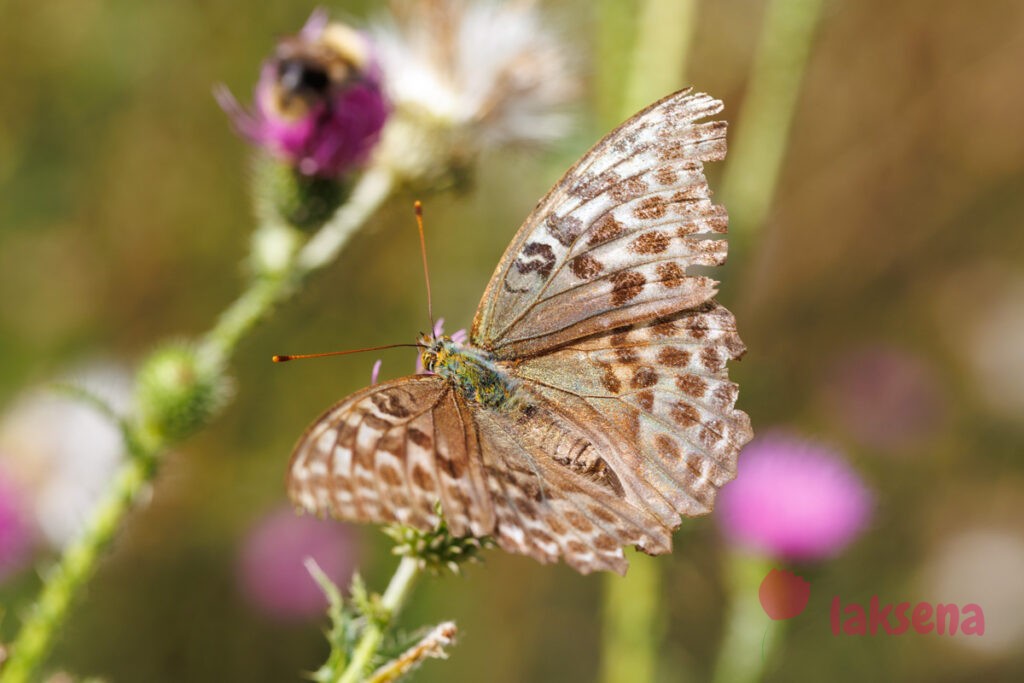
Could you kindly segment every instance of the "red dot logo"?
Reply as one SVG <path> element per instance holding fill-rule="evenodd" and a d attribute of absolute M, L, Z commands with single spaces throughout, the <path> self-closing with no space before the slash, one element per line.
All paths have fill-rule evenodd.
<path fill-rule="evenodd" d="M 766 575 L 760 586 L 759 593 L 760 604 L 768 616 L 774 620 L 783 620 L 795 617 L 802 613 L 806 607 L 810 596 L 810 583 L 804 579 L 788 571 L 773 569 Z"/>

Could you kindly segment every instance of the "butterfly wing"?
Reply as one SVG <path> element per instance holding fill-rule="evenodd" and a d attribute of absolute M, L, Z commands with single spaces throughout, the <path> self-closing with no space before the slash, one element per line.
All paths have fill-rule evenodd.
<path fill-rule="evenodd" d="M 546 563 L 562 558 L 577 571 L 612 570 L 623 574 L 627 566 L 621 547 L 633 544 L 655 555 L 671 549 L 670 525 L 679 523 L 654 489 L 623 465 L 630 448 L 614 430 L 604 428 L 605 422 L 591 406 L 571 396 L 547 397 L 525 386 L 520 388 L 515 405 L 499 410 L 473 407 L 479 446 L 496 515 L 495 539 L 504 550 L 524 554 Z"/>
<path fill-rule="evenodd" d="M 707 96 L 684 91 L 665 98 L 621 125 L 580 160 L 539 204 L 514 239 L 491 280 L 474 321 L 472 340 L 506 361 L 510 372 L 554 404 L 582 399 L 608 427 L 632 444 L 613 469 L 619 477 L 630 473 L 655 491 L 648 507 L 671 529 L 679 525 L 678 514 L 697 515 L 711 510 L 717 488 L 734 477 L 738 451 L 752 436 L 748 416 L 734 408 L 737 387 L 728 380 L 725 363 L 744 352 L 731 314 L 712 300 L 718 282 L 690 271 L 691 266 L 717 266 L 725 261 L 727 217 L 723 208 L 712 204 L 702 163 L 725 158 L 725 122 L 702 120 L 721 111 L 722 103 Z M 663 503 L 673 512 L 666 517 Z"/>
<path fill-rule="evenodd" d="M 686 273 L 689 266 L 722 264 L 726 255 L 726 242 L 710 238 L 726 231 L 727 217 L 723 208 L 712 204 L 702 162 L 725 158 L 725 121 L 700 121 L 722 110 L 721 101 L 686 90 L 659 101 L 617 128 L 585 155 L 540 202 L 514 238 L 491 279 L 473 322 L 471 342 L 506 360 L 528 356 L 569 341 L 641 320 L 663 316 L 704 303 L 714 295 L 717 283 L 710 278 Z"/>
<path fill-rule="evenodd" d="M 352 521 L 385 523 L 398 522 L 426 530 L 437 524 L 436 503 L 440 502 L 449 527 L 454 535 L 490 535 L 494 525 L 494 511 L 488 491 L 474 424 L 464 403 L 444 380 L 435 375 L 412 375 L 359 391 L 333 406 L 308 429 L 296 446 L 289 469 L 289 496 L 304 510 Z"/>
<path fill-rule="evenodd" d="M 298 441 L 290 467 L 289 493 L 294 502 L 307 511 L 359 522 L 399 522 L 427 530 L 436 524 L 438 502 L 453 535 L 493 535 L 502 548 L 550 563 L 562 557 L 573 567 L 585 573 L 599 568 L 626 571 L 622 545 L 639 545 L 652 552 L 665 552 L 670 548 L 669 527 L 641 501 L 653 492 L 627 473 L 620 477 L 614 471 L 623 469 L 619 453 L 629 449 L 603 430 L 592 428 L 600 419 L 588 405 L 556 404 L 526 388 L 510 409 L 495 411 L 468 402 L 438 375 L 414 375 L 359 391 L 328 410 Z"/>
<path fill-rule="evenodd" d="M 634 473 L 658 492 L 675 512 L 691 516 L 710 512 L 717 489 L 735 476 L 737 453 L 753 437 L 748 416 L 734 407 L 739 388 L 727 378 L 726 361 L 740 357 L 746 349 L 737 334 L 733 314 L 714 301 L 664 318 L 635 324 L 609 334 L 593 336 L 518 364 L 516 374 L 548 392 L 577 397 L 586 402 L 634 446 L 632 454 L 626 456 L 625 470 Z"/>

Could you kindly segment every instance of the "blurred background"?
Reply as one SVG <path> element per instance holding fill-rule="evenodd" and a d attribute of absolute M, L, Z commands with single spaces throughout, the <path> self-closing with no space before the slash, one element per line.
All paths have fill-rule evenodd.
<path fill-rule="evenodd" d="M 1024 352 L 1024 89 L 1024 3 L 826 0 L 810 50 L 774 198 L 764 221 L 733 236 L 720 298 L 735 313 L 749 353 L 730 369 L 757 434 L 779 434 L 835 455 L 869 494 L 872 512 L 858 534 L 824 560 L 781 562 L 812 582 L 811 600 L 765 668 L 765 680 L 1024 680 Z M 0 640 L 9 641 L 40 583 L 37 573 L 74 532 L 81 510 L 118 462 L 117 436 L 87 409 L 44 391 L 46 382 L 73 376 L 125 405 L 132 366 L 163 338 L 201 333 L 240 290 L 253 217 L 248 192 L 252 154 L 209 94 L 218 81 L 246 96 L 277 36 L 297 31 L 315 5 L 292 2 L 137 3 L 124 0 L 1 0 L 0 5 L 0 554 Z M 270 355 L 411 341 L 428 324 L 410 196 L 400 196 L 352 240 L 339 260 L 240 345 L 233 367 L 236 399 L 214 424 L 169 455 L 146 506 L 131 516 L 72 615 L 51 660 L 56 667 L 113 681 L 298 680 L 327 656 L 320 599 L 294 558 L 313 553 L 340 578 L 357 566 L 371 586 L 382 589 L 395 564 L 386 538 L 375 529 L 299 521 L 286 512 L 284 471 L 295 438 L 328 405 L 369 382 L 372 356 L 274 366 Z M 467 325 L 502 250 L 534 203 L 581 153 L 623 117 L 614 103 L 628 69 L 613 37 L 631 34 L 632 2 L 543 2 L 540 8 L 575 60 L 584 85 L 573 133 L 548 152 L 485 155 L 464 192 L 425 196 L 435 313 L 445 316 L 449 332 Z M 587 681 L 599 678 L 602 578 L 494 551 L 464 576 L 424 582 L 402 620 L 411 626 L 454 618 L 462 635 L 448 662 L 425 664 L 416 681 Z M 658 681 L 707 680 L 729 631 L 725 564 L 735 551 L 715 514 L 685 523 L 673 555 L 656 560 L 662 573 Z M 736 134 L 766 5 L 761 0 L 697 2 L 685 81 L 722 99 Z M 848 602 L 978 602 L 985 610 L 986 636 L 834 637 L 827 614 L 833 595 Z M 382 353 L 384 379 L 412 372 L 415 355 L 408 349 Z M 331 15 L 357 25 L 380 8 L 373 2 L 345 2 Z M 707 168 L 712 188 L 720 188 L 724 163 Z"/>

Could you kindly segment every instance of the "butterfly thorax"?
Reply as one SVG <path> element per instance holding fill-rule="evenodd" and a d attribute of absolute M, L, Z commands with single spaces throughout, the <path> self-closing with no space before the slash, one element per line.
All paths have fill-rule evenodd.
<path fill-rule="evenodd" d="M 493 357 L 485 351 L 471 346 L 457 344 L 450 337 L 444 336 L 436 339 L 427 338 L 422 340 L 427 346 L 422 355 L 423 365 L 427 370 L 440 376 L 453 385 L 466 399 L 486 407 L 501 408 L 511 405 L 514 397 L 514 382 L 496 363 Z"/>

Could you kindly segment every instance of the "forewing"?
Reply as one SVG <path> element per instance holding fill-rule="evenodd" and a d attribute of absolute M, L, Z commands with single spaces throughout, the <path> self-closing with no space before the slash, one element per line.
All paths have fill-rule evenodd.
<path fill-rule="evenodd" d="M 726 258 L 726 242 L 715 238 L 726 231 L 727 219 L 724 208 L 712 204 L 702 162 L 724 159 L 726 123 L 701 120 L 722 111 L 721 101 L 686 90 L 667 97 L 633 117 L 603 139 L 560 180 L 525 221 L 495 271 L 475 317 L 470 340 L 501 358 L 520 358 L 614 327 L 669 314 L 704 303 L 715 294 L 716 281 L 687 271 L 693 265 L 720 265 Z"/>
<path fill-rule="evenodd" d="M 697 515 L 711 511 L 717 489 L 735 476 L 738 451 L 753 437 L 748 416 L 734 407 L 739 389 L 728 378 L 726 361 L 740 357 L 745 349 L 737 333 L 733 315 L 714 301 L 663 319 L 624 328 L 582 340 L 548 354 L 523 360 L 514 367 L 517 376 L 565 396 L 578 396 L 616 426 L 615 430 L 635 446 L 631 469 L 660 493 L 678 514 Z"/>
<path fill-rule="evenodd" d="M 399 522 L 427 530 L 437 523 L 436 505 L 439 501 L 453 535 L 489 535 L 493 529 L 494 518 L 473 423 L 466 416 L 450 387 L 437 375 L 413 375 L 362 390 L 333 406 L 306 431 L 295 448 L 289 471 L 288 490 L 293 501 L 307 511 L 359 522 Z"/>

